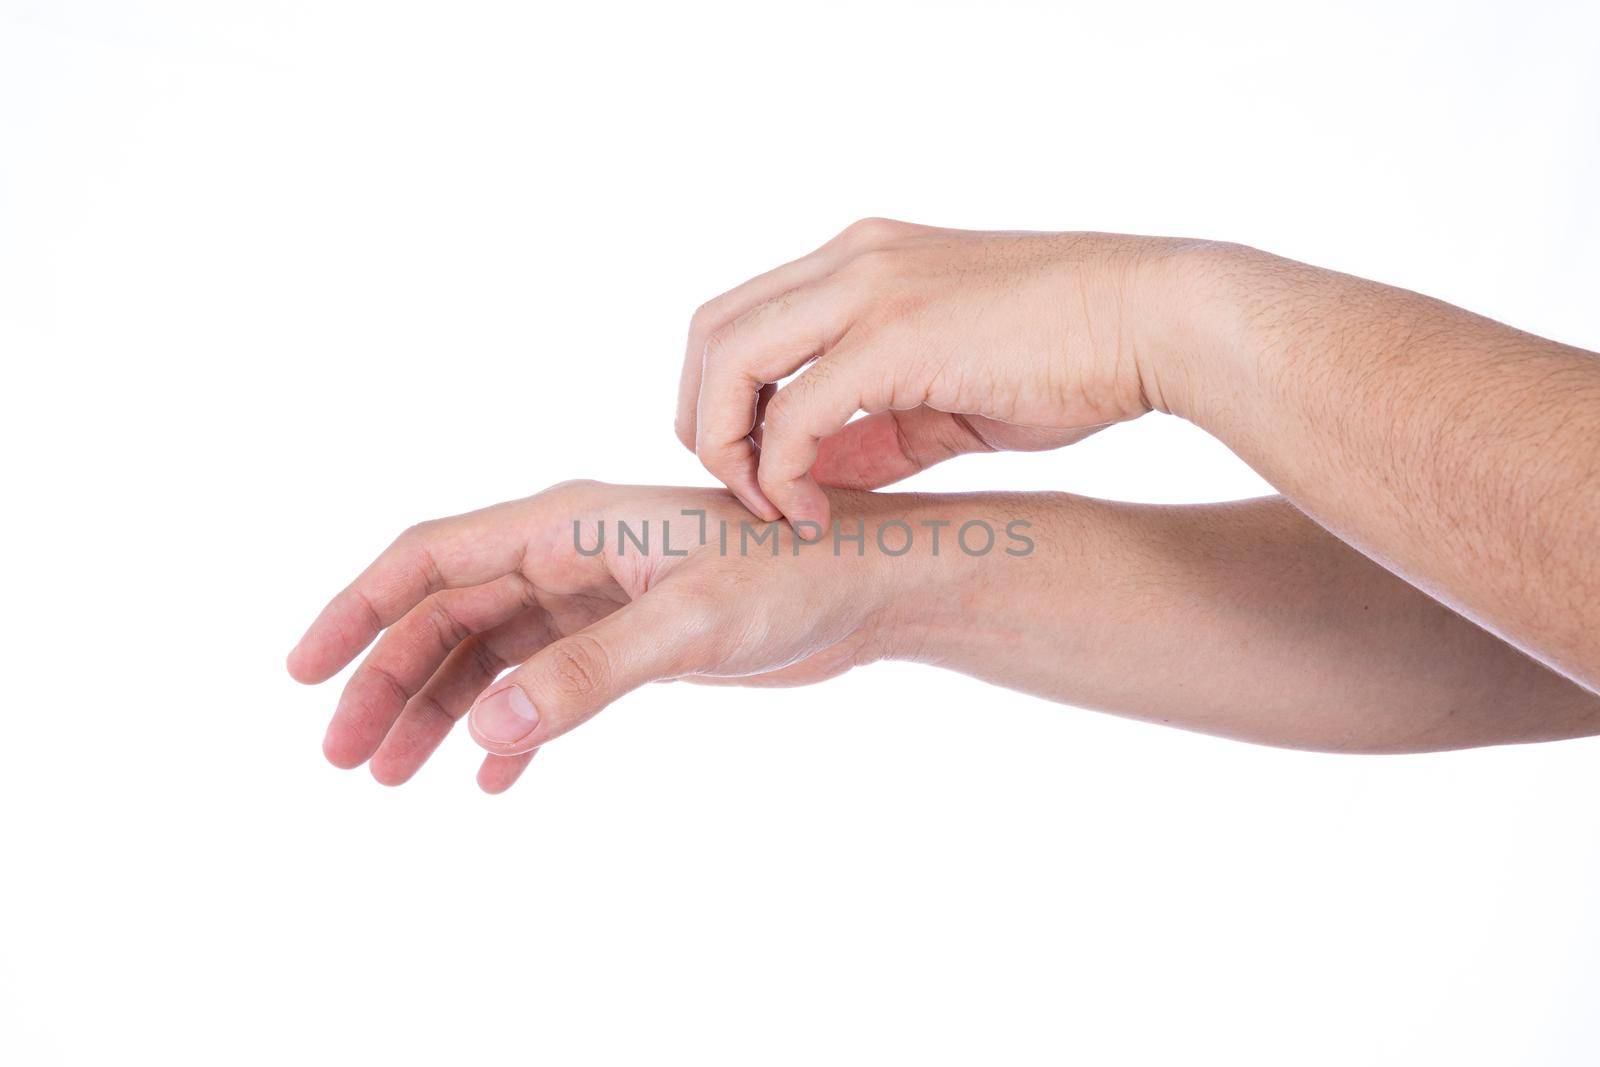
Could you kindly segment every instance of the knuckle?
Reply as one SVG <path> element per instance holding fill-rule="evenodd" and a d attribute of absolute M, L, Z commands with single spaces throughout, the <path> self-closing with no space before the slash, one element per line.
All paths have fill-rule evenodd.
<path fill-rule="evenodd" d="M 764 464 L 757 473 L 757 482 L 763 493 L 781 509 L 792 503 L 791 493 L 794 483 L 794 478 L 781 468 L 781 460 L 774 457 L 771 462 Z"/>
<path fill-rule="evenodd" d="M 863 246 L 869 246 L 898 237 L 903 225 L 891 219 L 879 217 L 865 217 L 850 224 L 840 236 L 848 243 Z"/>
<path fill-rule="evenodd" d="M 723 326 L 707 334 L 703 349 L 703 365 L 710 370 L 727 361 L 732 352 L 734 331 L 728 326 Z"/>
<path fill-rule="evenodd" d="M 572 479 L 557 483 L 541 491 L 526 501 L 530 505 L 537 501 L 538 507 L 580 513 L 587 513 L 600 506 L 613 495 L 617 487 L 608 483 L 592 479 Z"/>
<path fill-rule="evenodd" d="M 384 619 L 369 593 L 357 586 L 351 586 L 349 591 L 358 605 L 366 616 L 369 624 L 375 632 L 384 628 Z"/>
<path fill-rule="evenodd" d="M 715 299 L 700 305 L 693 313 L 690 320 L 690 338 L 705 337 L 716 327 L 718 320 L 718 303 Z"/>
<path fill-rule="evenodd" d="M 727 445 L 709 435 L 702 424 L 697 430 L 694 445 L 696 455 L 706 467 L 714 473 L 725 464 L 729 450 Z"/>
<path fill-rule="evenodd" d="M 699 456 L 702 466 L 716 479 L 726 485 L 737 483 L 746 476 L 746 470 L 755 465 L 745 459 L 747 453 L 743 453 L 737 446 L 720 446 L 708 450 Z"/>
<path fill-rule="evenodd" d="M 389 690 L 392 700 L 402 707 L 410 700 L 411 692 L 395 673 L 382 663 L 373 662 L 364 665 L 363 669 L 367 677 L 383 688 Z"/>
<path fill-rule="evenodd" d="M 607 484 L 594 479 L 582 478 L 564 480 L 551 486 L 547 491 L 551 493 L 572 492 L 602 488 Z"/>
<path fill-rule="evenodd" d="M 675 419 L 674 432 L 681 444 L 692 451 L 696 448 L 696 432 L 688 417 L 681 415 Z"/>
<path fill-rule="evenodd" d="M 438 524 L 437 520 L 425 520 L 413 524 L 402 531 L 395 541 L 396 546 L 402 546 L 407 547 L 416 545 L 428 539 L 431 532 L 437 528 Z"/>
<path fill-rule="evenodd" d="M 550 647 L 549 676 L 555 691 L 563 695 L 581 698 L 596 694 L 604 685 L 610 669 L 606 653 L 599 641 L 589 635 L 577 634 Z"/>
<path fill-rule="evenodd" d="M 436 635 L 440 647 L 448 651 L 460 645 L 472 635 L 472 628 L 462 621 L 444 604 L 436 602 L 430 608 L 427 618 Z"/>
<path fill-rule="evenodd" d="M 801 457 L 804 452 L 797 441 L 793 447 L 784 447 L 764 452 L 756 473 L 757 483 L 765 494 L 777 504 L 787 498 L 796 478 L 805 473 L 805 466 Z"/>
<path fill-rule="evenodd" d="M 476 636 L 464 643 L 465 655 L 468 659 L 468 675 L 486 685 L 493 681 L 510 662 L 504 655 L 495 648 L 490 638 L 481 636 Z"/>
<path fill-rule="evenodd" d="M 539 498 L 559 500 L 583 500 L 611 487 L 606 483 L 592 479 L 580 478 L 565 480 L 553 485 L 538 494 Z"/>
<path fill-rule="evenodd" d="M 437 542 L 438 535 L 448 527 L 443 520 L 429 520 L 409 526 L 395 540 L 386 556 L 385 580 L 400 581 L 405 578 L 405 585 L 409 586 L 411 580 L 420 580 L 427 593 L 437 592 L 446 586 L 430 547 Z"/>
<path fill-rule="evenodd" d="M 775 318 L 780 319 L 795 308 L 796 290 L 790 288 L 754 306 L 736 321 L 751 325 L 758 325 Z"/>

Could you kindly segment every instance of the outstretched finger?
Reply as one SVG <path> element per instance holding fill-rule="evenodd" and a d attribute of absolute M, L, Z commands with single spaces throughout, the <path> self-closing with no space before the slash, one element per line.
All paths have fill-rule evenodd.
<path fill-rule="evenodd" d="M 410 699 L 368 764 L 373 777 L 384 785 L 398 785 L 410 779 L 441 744 L 478 696 L 506 669 L 525 660 L 553 640 L 547 613 L 537 607 L 463 642 L 450 655 L 424 686 Z"/>
<path fill-rule="evenodd" d="M 477 634 L 497 626 L 536 606 L 533 586 L 520 574 L 509 574 L 484 585 L 440 592 L 429 597 L 387 630 L 347 682 L 324 738 L 324 752 L 331 763 L 344 768 L 359 766 L 373 755 L 405 708 L 460 644 Z"/>
<path fill-rule="evenodd" d="M 312 685 L 336 674 L 384 629 L 396 622 L 428 596 L 443 589 L 476 586 L 516 571 L 526 545 L 526 523 L 509 519 L 513 505 L 504 505 L 417 526 L 403 534 L 325 607 L 287 658 L 288 671 L 296 680 Z"/>
<path fill-rule="evenodd" d="M 477 783 L 483 791 L 490 794 L 499 794 L 510 788 L 519 778 L 537 753 L 538 749 L 514 756 L 486 755 L 477 774 Z"/>

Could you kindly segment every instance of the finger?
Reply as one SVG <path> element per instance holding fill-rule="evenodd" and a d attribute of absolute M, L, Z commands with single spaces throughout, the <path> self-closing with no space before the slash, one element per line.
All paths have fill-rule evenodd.
<path fill-rule="evenodd" d="M 692 317 L 681 376 L 675 427 L 680 441 L 691 450 L 695 449 L 699 397 L 705 346 L 715 333 L 750 310 L 786 292 L 823 279 L 854 256 L 924 229 L 913 225 L 882 219 L 864 219 L 850 226 L 817 250 L 749 281 L 703 305 Z"/>
<path fill-rule="evenodd" d="M 780 515 L 762 493 L 756 478 L 758 450 L 752 436 L 759 414 L 759 395 L 765 385 L 781 380 L 832 346 L 846 331 L 862 297 L 840 281 L 798 289 L 754 309 L 717 332 L 707 345 L 698 406 L 696 453 L 708 470 L 725 483 L 753 513 L 769 521 Z"/>
<path fill-rule="evenodd" d="M 483 791 L 490 794 L 499 794 L 510 788 L 519 778 L 539 750 L 534 750 L 513 756 L 486 755 L 477 775 L 477 782 Z"/>
<path fill-rule="evenodd" d="M 842 430 L 858 410 L 874 412 L 888 408 L 892 384 L 887 373 L 870 370 L 869 363 L 847 340 L 788 384 L 779 389 L 767 406 L 757 478 L 762 491 L 794 526 L 797 535 L 813 539 L 828 527 L 829 515 L 828 501 L 809 471 L 818 458 L 820 441 Z"/>
<path fill-rule="evenodd" d="M 697 408 L 706 346 L 712 336 L 749 310 L 803 284 L 823 278 L 837 266 L 836 257 L 827 255 L 825 246 L 807 255 L 751 280 L 703 305 L 692 317 L 680 381 L 675 427 L 678 438 L 689 450 L 694 450 L 697 428 Z"/>
<path fill-rule="evenodd" d="M 535 609 L 461 643 L 408 704 L 370 760 L 372 777 L 384 785 L 399 785 L 410 779 L 434 752 L 480 693 L 495 681 L 503 670 L 530 657 L 552 640 L 547 613 Z"/>
<path fill-rule="evenodd" d="M 532 584 L 520 574 L 510 574 L 482 586 L 444 591 L 429 597 L 390 627 L 346 684 L 325 736 L 323 750 L 330 762 L 345 769 L 358 766 L 372 756 L 410 700 L 423 688 L 452 652 L 472 635 L 495 627 L 536 605 Z"/>
<path fill-rule="evenodd" d="M 480 585 L 516 570 L 525 550 L 524 523 L 509 521 L 505 505 L 417 526 L 402 535 L 325 607 L 287 658 L 290 675 L 308 685 L 326 680 L 340 670 L 377 636 L 431 594 L 446 588 Z"/>
<path fill-rule="evenodd" d="M 515 755 L 537 747 L 585 721 L 613 701 L 645 683 L 693 672 L 708 662 L 715 620 L 704 605 L 657 592 L 632 602 L 577 633 L 550 644 L 478 698 L 469 715 L 469 728 L 480 745 L 496 755 Z"/>
<path fill-rule="evenodd" d="M 903 411 L 884 411 L 855 421 L 820 442 L 817 458 L 809 473 L 820 485 L 857 489 L 875 489 L 895 482 L 957 455 L 993 450 L 974 429 L 971 419 L 923 406 Z"/>
<path fill-rule="evenodd" d="M 778 388 L 775 383 L 767 383 L 762 386 L 757 396 L 755 419 L 756 424 L 750 435 L 758 448 L 761 444 L 763 433 L 762 425 L 764 421 L 766 409 Z"/>

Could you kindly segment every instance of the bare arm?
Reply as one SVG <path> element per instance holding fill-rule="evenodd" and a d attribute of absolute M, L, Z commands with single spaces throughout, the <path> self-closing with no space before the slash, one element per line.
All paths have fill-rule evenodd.
<path fill-rule="evenodd" d="M 1591 689 L 1600 690 L 1600 356 L 1531 335 L 1415 293 L 1231 246 L 1197 254 L 1188 274 L 1192 365 L 1209 378 L 1180 384 L 1190 417 L 1217 435 L 1316 520 L 1406 579 Z"/>
<path fill-rule="evenodd" d="M 692 321 L 677 418 L 678 433 L 710 469 L 763 516 L 825 523 L 829 506 L 818 485 L 875 488 L 962 452 L 1053 448 L 1156 407 L 1184 416 L 1219 436 L 1309 515 L 1383 565 L 1590 689 L 1600 689 L 1600 364 L 1595 354 L 1533 336 L 1413 293 L 1228 244 L 1101 234 L 982 233 L 865 219 L 814 252 L 708 302 Z"/>
<path fill-rule="evenodd" d="M 899 653 L 1062 702 L 1246 740 L 1335 751 L 1398 752 L 1565 738 L 1600 732 L 1600 699 L 1425 596 L 1332 536 L 1280 498 L 1186 507 L 1128 505 L 1053 495 L 1007 498 L 1038 512 L 1037 555 L 1006 567 L 964 558 L 950 560 L 950 598 L 909 602 Z"/>
<path fill-rule="evenodd" d="M 342 768 L 367 763 L 386 784 L 406 781 L 463 715 L 488 753 L 479 781 L 492 792 L 512 785 L 533 752 L 647 682 L 670 678 L 739 685 L 807 685 L 876 659 L 899 658 L 938 664 L 1050 699 L 1264 743 L 1354 751 L 1398 751 L 1550 739 L 1600 732 L 1600 700 L 1452 613 L 1347 547 L 1277 499 L 1188 509 L 1115 505 L 1055 494 L 937 496 L 830 491 L 830 504 L 849 539 L 799 543 L 788 526 L 758 524 L 761 540 L 742 533 L 752 516 L 723 491 L 571 483 L 531 498 L 411 528 L 327 605 L 289 658 L 290 674 L 311 684 L 331 677 L 376 639 L 339 700 L 323 747 Z M 624 541 L 622 523 L 645 541 Z"/>

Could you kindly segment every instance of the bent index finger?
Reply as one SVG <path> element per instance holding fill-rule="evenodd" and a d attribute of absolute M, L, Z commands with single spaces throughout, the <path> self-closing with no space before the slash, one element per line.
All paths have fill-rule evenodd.
<path fill-rule="evenodd" d="M 897 238 L 915 227 L 874 218 L 858 221 L 810 253 L 756 277 L 702 305 L 691 320 L 679 390 L 675 426 L 680 441 L 692 451 L 696 446 L 698 407 L 706 346 L 713 335 L 741 316 L 787 292 L 824 279 L 859 253 Z"/>
<path fill-rule="evenodd" d="M 756 479 L 758 453 L 751 436 L 761 415 L 760 398 L 763 388 L 784 378 L 811 359 L 827 351 L 847 329 L 859 302 L 846 286 L 824 283 L 801 288 L 751 310 L 718 333 L 707 347 L 698 406 L 695 451 L 706 468 L 725 483 L 754 514 L 769 521 L 779 518 L 779 511 L 763 496 Z"/>
<path fill-rule="evenodd" d="M 507 504 L 417 526 L 405 532 L 351 583 L 328 603 L 289 655 L 287 665 L 292 678 L 311 685 L 333 676 L 357 655 L 384 629 L 393 624 L 429 595 L 442 589 L 475 586 L 515 571 L 522 558 L 528 531 Z"/>
<path fill-rule="evenodd" d="M 792 289 L 825 276 L 835 266 L 825 247 L 753 279 L 703 305 L 692 318 L 680 380 L 675 429 L 682 443 L 694 450 L 697 431 L 697 407 L 700 394 L 706 346 L 713 335 L 744 314 Z"/>

